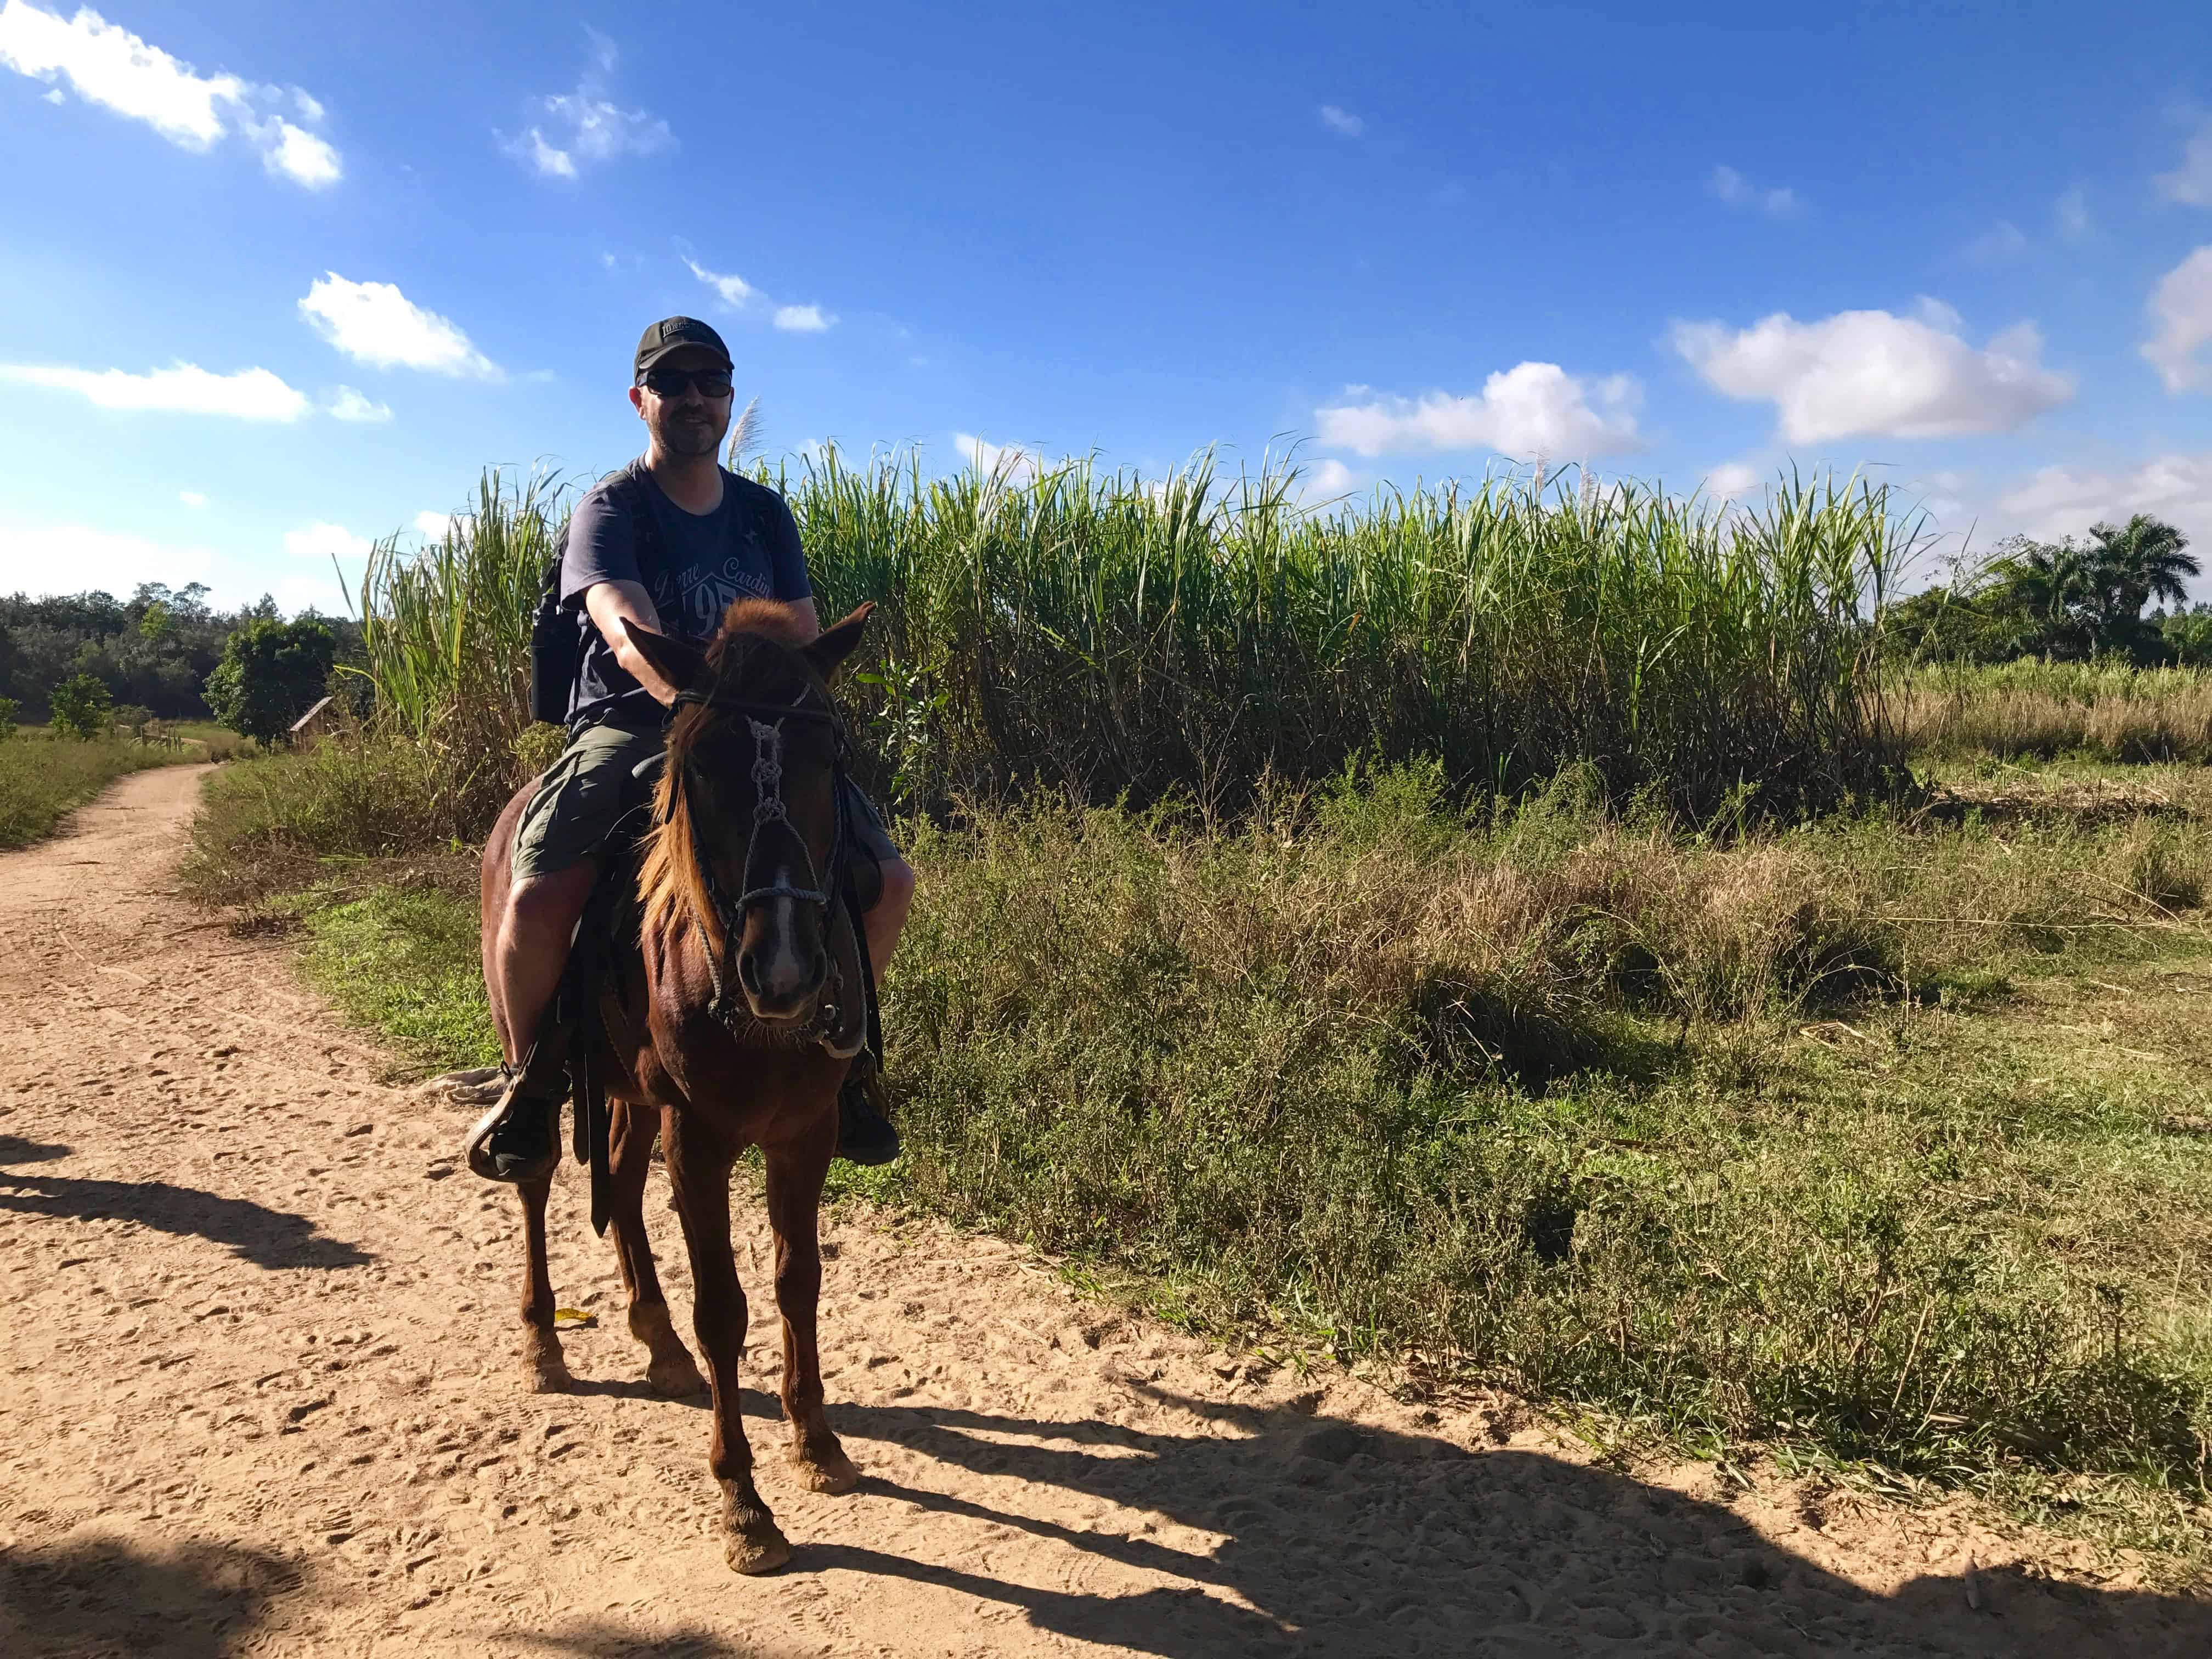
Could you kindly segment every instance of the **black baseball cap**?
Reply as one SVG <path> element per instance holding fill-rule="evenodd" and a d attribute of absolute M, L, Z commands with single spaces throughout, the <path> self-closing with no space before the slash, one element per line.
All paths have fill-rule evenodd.
<path fill-rule="evenodd" d="M 672 351 L 689 347 L 702 348 L 714 352 L 726 369 L 734 366 L 720 336 L 705 322 L 684 316 L 671 316 L 651 325 L 644 331 L 635 353 L 634 374 L 641 377 Z"/>

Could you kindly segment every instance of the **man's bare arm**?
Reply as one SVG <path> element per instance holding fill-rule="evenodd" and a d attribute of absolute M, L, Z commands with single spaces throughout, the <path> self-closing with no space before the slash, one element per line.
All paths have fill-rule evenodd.
<path fill-rule="evenodd" d="M 641 584 L 628 581 L 595 583 L 585 594 L 585 608 L 620 665 L 652 696 L 665 707 L 673 703 L 676 689 L 668 685 L 629 641 L 621 625 L 625 617 L 635 626 L 658 633 L 663 631 L 652 600 Z M 800 600 L 776 602 L 790 613 L 796 633 L 805 641 L 819 635 L 818 617 L 811 598 Z"/>

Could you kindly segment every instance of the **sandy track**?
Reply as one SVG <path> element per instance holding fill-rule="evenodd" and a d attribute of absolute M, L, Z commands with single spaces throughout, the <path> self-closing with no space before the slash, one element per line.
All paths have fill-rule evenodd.
<path fill-rule="evenodd" d="M 385 1060 L 295 983 L 283 944 L 236 939 L 166 891 L 203 769 L 173 768 L 128 779 L 56 842 L 0 858 L 0 1653 L 454 1655 L 1553 1654 L 2212 1653 L 2208 1608 L 2089 1575 L 2058 1546 L 1997 1536 L 1950 1512 L 1907 1514 L 1771 1483 L 1747 1491 L 1699 1465 L 1632 1476 L 1591 1466 L 1534 1429 L 1511 1434 L 1484 1412 L 1419 1413 L 1353 1381 L 1255 1374 L 1176 1334 L 1079 1302 L 1020 1252 L 930 1226 L 835 1225 L 822 1333 L 834 1420 L 868 1479 L 850 1498 L 805 1494 L 764 1458 L 762 1486 L 800 1554 L 787 1573 L 746 1581 L 723 1567 L 702 1408 L 653 1398 L 620 1318 L 611 1250 L 589 1236 L 573 1169 L 555 1196 L 556 1287 L 602 1322 L 564 1334 L 578 1393 L 532 1397 L 516 1387 L 516 1206 L 452 1163 L 466 1112 L 378 1082 Z M 776 1352 L 754 1233 L 754 1443 L 769 1449 Z M 659 1178 L 647 1210 L 680 1328 L 688 1331 L 688 1281 Z"/>

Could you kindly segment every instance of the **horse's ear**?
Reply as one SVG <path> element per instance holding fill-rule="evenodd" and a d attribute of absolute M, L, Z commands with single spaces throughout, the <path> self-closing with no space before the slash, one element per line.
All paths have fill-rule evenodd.
<path fill-rule="evenodd" d="M 860 604 L 847 617 L 821 634 L 802 651 L 826 682 L 860 642 L 866 625 L 876 605 L 872 600 Z"/>
<path fill-rule="evenodd" d="M 647 629 L 624 617 L 621 623 L 629 641 L 666 684 L 678 690 L 702 690 L 710 688 L 711 681 L 704 654 L 689 643 Z"/>

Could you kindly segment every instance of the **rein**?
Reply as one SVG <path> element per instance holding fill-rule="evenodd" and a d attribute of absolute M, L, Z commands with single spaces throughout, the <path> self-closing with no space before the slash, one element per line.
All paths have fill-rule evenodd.
<path fill-rule="evenodd" d="M 714 993 L 708 1012 L 726 1028 L 734 1030 L 745 1013 L 730 994 L 746 909 L 779 897 L 812 903 L 821 912 L 826 933 L 837 891 L 832 884 L 845 866 L 850 839 L 845 787 L 848 740 L 844 723 L 834 707 L 805 707 L 805 699 L 817 689 L 809 685 L 790 705 L 722 698 L 687 690 L 677 692 L 674 703 L 744 717 L 754 741 L 755 757 L 750 773 L 757 795 L 739 892 L 733 900 L 717 879 L 701 834 L 698 813 L 686 807 L 693 859 L 703 889 L 723 936 L 723 951 L 719 957 L 700 917 L 694 916 Z M 783 722 L 792 719 L 825 723 L 836 740 L 832 759 L 833 838 L 826 873 L 817 870 L 805 839 L 790 822 L 782 794 Z M 764 871 L 765 846 L 778 829 L 794 848 L 808 884 L 796 887 L 787 877 L 788 862 Z M 832 1027 L 839 1014 L 834 1003 L 819 999 L 802 1036 Z M 686 785 L 693 781 L 691 764 L 687 756 L 681 776 Z"/>

